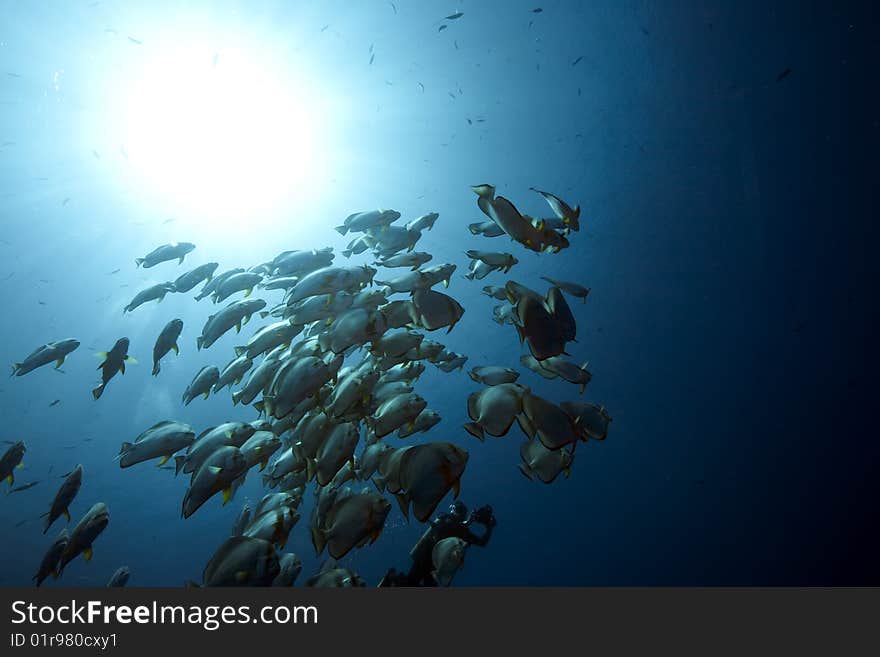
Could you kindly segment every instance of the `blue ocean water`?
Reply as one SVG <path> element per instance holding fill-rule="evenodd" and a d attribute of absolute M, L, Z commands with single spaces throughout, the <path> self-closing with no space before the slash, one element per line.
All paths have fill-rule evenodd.
<path fill-rule="evenodd" d="M 333 230 L 350 212 L 393 207 L 407 220 L 435 210 L 441 217 L 417 247 L 459 267 L 448 290 L 467 310 L 453 332 L 428 335 L 469 357 L 467 365 L 516 366 L 524 383 L 552 401 L 581 399 L 576 385 L 544 380 L 518 365 L 523 349 L 512 327 L 495 324 L 482 285 L 505 282 L 497 271 L 479 283 L 465 280 L 467 248 L 513 251 L 519 260 L 509 277 L 542 290 L 541 275 L 579 282 L 592 290 L 586 305 L 570 300 L 579 326 L 571 357 L 589 363 L 593 378 L 583 398 L 606 405 L 613 419 L 607 441 L 579 446 L 570 476 L 543 486 L 518 473 L 520 430 L 480 443 L 464 431 L 467 395 L 480 388 L 464 372 L 442 373 L 429 365 L 417 388 L 444 420 L 416 441 L 449 440 L 471 452 L 460 495 L 471 507 L 491 503 L 499 523 L 489 547 L 471 550 L 455 585 L 876 584 L 876 431 L 864 422 L 876 385 L 870 377 L 872 280 L 868 247 L 875 239 L 877 117 L 862 71 L 877 33 L 870 11 L 842 3 L 467 2 L 140 2 L 0 3 L 0 289 L 4 303 L 0 356 L 11 364 L 46 342 L 73 337 L 83 342 L 58 374 L 48 367 L 0 383 L 3 440 L 25 440 L 28 450 L 15 482 L 40 481 L 31 489 L 0 497 L 0 586 L 27 585 L 60 522 L 44 537 L 38 516 L 45 512 L 62 474 L 83 463 L 83 486 L 71 509 L 73 523 L 98 500 L 109 505 L 111 519 L 90 563 L 78 557 L 51 586 L 103 585 L 119 565 L 131 567 L 131 586 L 178 586 L 200 574 L 246 500 L 253 506 L 264 492 L 255 472 L 226 507 L 215 497 L 187 521 L 179 516 L 187 480 L 147 463 L 123 470 L 114 459 L 121 445 L 161 419 L 180 419 L 200 430 L 226 420 L 255 420 L 256 410 L 232 406 L 228 392 L 183 406 L 180 396 L 199 367 L 226 364 L 260 321 L 198 352 L 195 340 L 214 305 L 187 292 L 122 313 L 136 291 L 213 260 L 223 269 L 258 265 L 284 250 L 334 247 L 337 257 L 350 240 Z M 288 119 L 311 142 L 308 153 L 287 141 L 266 145 L 266 106 L 250 106 L 235 134 L 222 124 L 195 148 L 138 132 L 154 117 L 187 113 L 190 80 L 158 97 L 152 67 L 182 52 L 222 71 L 227 60 L 255 62 L 254 80 L 270 70 L 292 104 L 307 110 Z M 532 185 L 582 206 L 581 229 L 560 254 L 536 254 L 506 240 L 471 236 L 466 224 L 484 220 L 469 185 L 488 182 L 534 217 L 548 211 Z M 374 584 L 390 566 L 403 568 L 423 526 L 393 507 L 380 540 L 341 560 Z M 96 358 L 124 335 L 138 361 L 95 402 Z M 180 356 L 166 356 L 159 378 L 149 376 L 152 345 L 165 323 L 176 316 L 184 321 Z M 286 548 L 304 559 L 301 582 L 319 567 L 307 530 L 313 483 Z M 139 270 L 133 260 L 171 240 L 197 244 L 185 261 Z M 256 152 L 297 173 L 300 181 L 242 160 Z M 280 303 L 281 293 L 255 290 L 254 296 Z M 194 122 L 214 119 L 210 104 Z M 248 179 L 239 189 L 230 168 Z"/>

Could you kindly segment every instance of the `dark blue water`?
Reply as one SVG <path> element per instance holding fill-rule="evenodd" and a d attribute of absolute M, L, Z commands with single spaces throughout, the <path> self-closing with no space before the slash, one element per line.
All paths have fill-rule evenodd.
<path fill-rule="evenodd" d="M 398 2 L 212 3 L 0 3 L 0 289 L 3 301 L 0 359 L 19 361 L 41 343 L 73 336 L 83 342 L 58 374 L 49 367 L 0 383 L 4 440 L 24 440 L 29 450 L 15 483 L 40 480 L 32 489 L 0 498 L 0 586 L 26 585 L 60 524 L 43 537 L 39 520 L 61 479 L 47 479 L 84 464 L 84 484 L 71 510 L 74 523 L 95 501 L 107 502 L 112 518 L 89 563 L 78 557 L 54 585 L 102 585 L 119 565 L 132 568 L 131 585 L 177 585 L 197 579 L 245 500 L 255 504 L 263 493 L 255 472 L 227 507 L 214 498 L 187 521 L 179 516 L 187 480 L 147 463 L 122 471 L 114 460 L 120 445 L 161 419 L 180 419 L 200 430 L 230 419 L 254 420 L 256 411 L 232 406 L 228 392 L 184 407 L 179 397 L 199 367 L 226 364 L 259 322 L 199 353 L 194 343 L 213 305 L 181 293 L 123 315 L 122 308 L 138 290 L 208 261 L 249 268 L 285 250 L 347 245 L 332 228 L 350 213 L 379 206 L 398 209 L 406 220 L 433 210 L 441 217 L 418 247 L 459 268 L 448 291 L 467 309 L 453 333 L 428 336 L 469 357 L 468 365 L 518 365 L 522 348 L 512 327 L 495 325 L 482 285 L 504 283 L 498 272 L 479 283 L 465 280 L 467 248 L 512 250 L 520 260 L 509 276 L 543 290 L 540 274 L 579 282 L 593 288 L 587 304 L 573 303 L 579 338 L 568 350 L 595 375 L 583 398 L 604 404 L 614 418 L 607 441 L 580 445 L 570 476 L 545 487 L 518 474 L 519 429 L 481 444 L 462 430 L 468 393 L 480 388 L 462 372 L 444 374 L 429 365 L 417 388 L 444 420 L 417 440 L 450 440 L 471 451 L 461 496 L 470 505 L 493 504 L 499 525 L 488 548 L 471 550 L 456 585 L 815 584 L 877 583 L 876 430 L 866 419 L 875 403 L 872 245 L 876 242 L 877 119 L 871 54 L 878 28 L 870 11 L 848 3 L 458 2 Z M 131 100 L 151 63 L 193 43 L 209 54 L 233 49 L 269 66 L 297 105 L 320 108 L 321 125 L 304 127 L 315 143 L 305 165 L 291 151 L 278 160 L 309 180 L 279 192 L 265 174 L 231 196 L 229 181 L 199 180 L 197 192 L 160 175 L 180 157 L 173 144 L 149 161 L 132 147 Z M 561 254 L 535 254 L 505 240 L 471 237 L 466 225 L 482 219 L 469 185 L 488 181 L 530 215 L 547 211 L 530 186 L 549 190 L 582 207 L 581 230 Z M 395 505 L 380 540 L 342 560 L 374 584 L 389 566 L 402 567 L 423 526 L 404 519 Z M 138 361 L 94 402 L 95 357 L 124 335 Z M 185 321 L 180 357 L 166 356 L 159 378 L 150 377 L 151 349 L 160 329 L 174 316 Z M 137 270 L 133 259 L 172 239 L 197 243 L 187 262 Z M 287 547 L 305 561 L 303 579 L 319 567 L 307 530 L 313 483 Z M 521 381 L 553 401 L 580 398 L 574 385 L 546 381 L 521 368 Z M 210 147 L 229 164 L 234 171 L 238 135 L 219 132 Z M 465 15 L 439 32 L 443 17 L 457 10 Z M 281 294 L 254 292 L 273 303 Z"/>

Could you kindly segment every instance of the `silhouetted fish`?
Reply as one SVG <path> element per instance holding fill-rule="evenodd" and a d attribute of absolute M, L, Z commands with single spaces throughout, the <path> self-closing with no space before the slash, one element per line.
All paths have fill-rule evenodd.
<path fill-rule="evenodd" d="M 783 71 L 778 74 L 775 80 L 778 83 L 785 79 L 792 73 L 792 69 L 790 68 L 785 68 Z"/>

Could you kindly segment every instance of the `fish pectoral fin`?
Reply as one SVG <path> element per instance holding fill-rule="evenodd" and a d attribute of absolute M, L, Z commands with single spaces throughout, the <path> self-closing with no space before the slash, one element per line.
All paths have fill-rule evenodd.
<path fill-rule="evenodd" d="M 93 556 L 93 548 L 90 546 L 84 549 L 83 553 L 85 557 L 86 561 L 91 561 L 91 560 Z"/>
<path fill-rule="evenodd" d="M 61 357 L 55 361 L 55 369 L 59 368 L 64 364 L 65 360 L 65 356 Z"/>
<path fill-rule="evenodd" d="M 123 376 L 125 373 L 125 362 L 124 360 L 121 364 L 120 362 L 119 370 L 118 370 Z"/>

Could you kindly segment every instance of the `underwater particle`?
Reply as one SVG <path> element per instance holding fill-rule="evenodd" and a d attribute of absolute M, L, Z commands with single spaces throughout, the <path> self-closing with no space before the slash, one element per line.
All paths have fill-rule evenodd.
<path fill-rule="evenodd" d="M 776 76 L 775 82 L 778 83 L 782 81 L 788 77 L 792 72 L 792 68 L 786 68 Z"/>
<path fill-rule="evenodd" d="M 583 56 L 578 56 L 577 58 L 572 61 L 571 66 L 573 67 L 577 65 L 583 58 Z"/>

